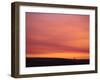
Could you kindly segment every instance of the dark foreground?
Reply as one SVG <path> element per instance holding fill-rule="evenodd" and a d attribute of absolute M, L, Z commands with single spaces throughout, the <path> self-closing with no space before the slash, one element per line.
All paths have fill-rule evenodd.
<path fill-rule="evenodd" d="M 52 66 L 65 65 L 78 65 L 85 64 L 89 64 L 89 60 L 87 59 L 77 59 L 79 60 L 75 59 L 69 59 L 55 58 L 26 58 L 26 67 L 33 67 L 46 66 Z"/>

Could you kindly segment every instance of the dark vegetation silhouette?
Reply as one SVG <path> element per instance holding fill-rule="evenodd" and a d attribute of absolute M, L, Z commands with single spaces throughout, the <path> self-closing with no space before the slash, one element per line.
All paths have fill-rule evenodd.
<path fill-rule="evenodd" d="M 67 65 L 76 65 L 89 64 L 89 59 L 70 59 L 56 58 L 26 58 L 26 67 L 34 67 L 47 66 L 54 66 Z"/>

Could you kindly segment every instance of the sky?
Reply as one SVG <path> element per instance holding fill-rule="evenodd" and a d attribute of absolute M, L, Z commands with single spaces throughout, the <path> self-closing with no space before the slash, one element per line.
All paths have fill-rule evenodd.
<path fill-rule="evenodd" d="M 48 13 L 39 13 L 27 12 L 26 15 L 26 57 L 36 57 L 57 58 L 74 59 L 72 58 L 79 59 L 89 59 L 89 15 L 84 15 L 66 14 Z"/>

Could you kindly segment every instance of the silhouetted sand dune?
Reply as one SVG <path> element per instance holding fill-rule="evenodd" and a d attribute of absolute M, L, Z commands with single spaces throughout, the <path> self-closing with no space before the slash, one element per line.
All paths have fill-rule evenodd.
<path fill-rule="evenodd" d="M 76 65 L 85 64 L 89 64 L 89 60 L 87 59 L 70 59 L 56 58 L 26 58 L 26 67 L 34 67 L 38 66 L 36 67 L 43 66 L 51 66 L 64 65 Z"/>

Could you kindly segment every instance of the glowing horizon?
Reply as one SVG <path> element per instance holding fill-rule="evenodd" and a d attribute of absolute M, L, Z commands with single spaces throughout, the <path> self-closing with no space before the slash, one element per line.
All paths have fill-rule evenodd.
<path fill-rule="evenodd" d="M 78 52 L 51 52 L 53 53 L 49 52 L 51 53 L 47 53 L 37 54 L 27 54 L 27 58 L 58 58 L 71 59 L 89 59 L 89 54 L 87 53 L 83 54 L 85 53 L 81 53 L 81 54 Z"/>
<path fill-rule="evenodd" d="M 35 13 L 27 12 L 26 15 L 26 57 L 31 58 L 29 57 L 34 58 L 38 57 L 43 58 L 56 58 L 73 59 L 89 59 L 89 15 L 82 15 L 66 14 L 67 15 L 63 14 L 45 13 Z"/>

